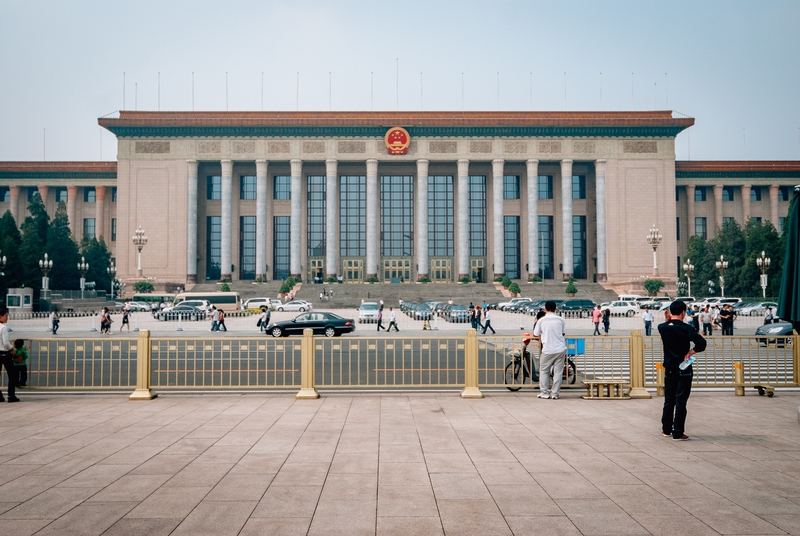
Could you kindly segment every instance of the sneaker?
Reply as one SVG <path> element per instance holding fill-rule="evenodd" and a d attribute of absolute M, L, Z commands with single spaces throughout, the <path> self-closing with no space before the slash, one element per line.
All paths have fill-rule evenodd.
<path fill-rule="evenodd" d="M 557 395 L 553 395 L 549 397 L 551 398 L 549 399 L 556 400 L 560 397 Z"/>
<path fill-rule="evenodd" d="M 685 441 L 689 440 L 689 436 L 688 436 L 685 434 L 681 435 L 683 436 L 677 437 L 673 437 L 673 440 L 676 441 Z"/>
<path fill-rule="evenodd" d="M 9 403 L 18 402 L 21 400 L 17 397 L 15 396 L 13 397 L 9 397 L 8 400 Z"/>
<path fill-rule="evenodd" d="M 667 433 L 662 430 L 661 433 L 662 436 L 668 437 L 672 435 L 671 432 Z"/>
<path fill-rule="evenodd" d="M 544 399 L 549 399 L 551 398 L 550 394 L 539 393 L 541 394 L 537 395 L 537 398 Z"/>

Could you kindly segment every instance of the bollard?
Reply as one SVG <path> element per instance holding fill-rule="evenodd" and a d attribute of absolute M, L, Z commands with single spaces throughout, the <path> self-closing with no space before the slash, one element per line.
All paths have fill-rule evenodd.
<path fill-rule="evenodd" d="M 734 368 L 734 372 L 735 394 L 738 396 L 745 396 L 744 377 L 743 362 L 738 362 L 733 364 Z"/>
<path fill-rule="evenodd" d="M 139 311 L 136 311 L 133 313 L 134 317 L 134 327 L 133 331 L 137 332 L 139 331 L 138 320 L 139 315 L 138 314 Z"/>
<path fill-rule="evenodd" d="M 319 395 L 314 386 L 314 349 L 313 330 L 304 328 L 301 346 L 301 389 L 296 395 L 296 399 L 300 400 L 305 399 L 318 399 Z"/>
<path fill-rule="evenodd" d="M 632 399 L 649 399 L 653 397 L 645 388 L 644 340 L 642 336 L 642 329 L 632 329 L 631 334 L 630 361 L 630 381 L 631 387 L 629 395 Z"/>
<path fill-rule="evenodd" d="M 90 331 L 95 332 L 97 331 L 95 323 L 96 314 L 93 311 L 92 316 L 92 326 Z"/>
<path fill-rule="evenodd" d="M 478 347 L 477 332 L 474 328 L 467 330 L 464 347 L 465 359 L 465 386 L 460 395 L 463 398 L 484 398 L 480 390 L 478 384 Z"/>
<path fill-rule="evenodd" d="M 664 396 L 665 372 L 664 367 L 662 363 L 657 363 L 656 366 L 657 378 L 656 383 L 657 381 L 657 387 L 656 391 L 658 396 Z"/>
<path fill-rule="evenodd" d="M 177 331 L 183 331 L 181 322 L 182 320 L 182 316 L 179 312 L 178 317 L 178 322 Z"/>
<path fill-rule="evenodd" d="M 151 357 L 150 334 L 149 330 L 141 330 L 137 342 L 136 387 L 135 391 L 129 396 L 129 400 L 150 400 L 158 396 L 150 387 L 151 367 Z"/>

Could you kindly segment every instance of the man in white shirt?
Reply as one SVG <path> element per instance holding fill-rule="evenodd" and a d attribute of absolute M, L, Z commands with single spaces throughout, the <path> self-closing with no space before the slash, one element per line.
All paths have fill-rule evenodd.
<path fill-rule="evenodd" d="M 0 306 L 0 373 L 4 366 L 7 374 L 8 402 L 18 402 L 19 400 L 15 395 L 17 372 L 14 365 L 11 351 L 12 347 L 9 337 L 7 324 L 8 318 L 8 309 L 4 306 Z M 4 401 L 1 391 L 0 393 L 0 402 Z"/>
<path fill-rule="evenodd" d="M 550 399 L 558 399 L 565 362 L 567 348 L 565 338 L 565 323 L 562 317 L 555 315 L 556 303 L 548 300 L 545 304 L 546 315 L 537 322 L 533 332 L 534 336 L 540 338 L 542 346 L 540 356 L 540 370 L 539 375 L 540 393 L 537 398 Z M 550 375 L 552 371 L 553 377 L 552 390 L 550 384 Z"/>
<path fill-rule="evenodd" d="M 390 321 L 388 327 L 387 332 L 391 331 L 392 327 L 394 327 L 395 331 L 399 331 L 399 329 L 396 322 L 396 314 L 390 306 L 389 310 L 390 314 Z"/>
<path fill-rule="evenodd" d="M 653 313 L 648 309 L 650 308 L 645 308 L 645 311 L 642 317 L 644 323 L 645 329 L 645 336 L 651 336 L 651 332 L 652 322 L 654 318 Z"/>

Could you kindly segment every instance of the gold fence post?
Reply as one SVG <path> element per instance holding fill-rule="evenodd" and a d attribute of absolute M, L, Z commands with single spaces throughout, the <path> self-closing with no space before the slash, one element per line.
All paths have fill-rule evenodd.
<path fill-rule="evenodd" d="M 315 365 L 314 358 L 314 347 L 313 330 L 304 328 L 301 346 L 301 389 L 296 395 L 296 399 L 318 399 L 319 395 L 314 386 Z"/>
<path fill-rule="evenodd" d="M 664 367 L 662 363 L 656 363 L 657 375 L 657 387 L 656 391 L 658 396 L 664 396 L 665 375 L 665 371 Z"/>
<path fill-rule="evenodd" d="M 150 387 L 151 371 L 151 353 L 150 330 L 140 330 L 137 342 L 136 387 L 135 391 L 129 396 L 129 400 L 150 400 L 158 396 Z"/>
<path fill-rule="evenodd" d="M 645 380 L 644 345 L 644 341 L 641 329 L 635 329 L 631 331 L 630 358 L 630 363 L 631 387 L 629 395 L 631 399 L 649 399 L 653 396 L 644 388 Z"/>
<path fill-rule="evenodd" d="M 480 390 L 478 384 L 478 348 L 477 331 L 474 329 L 468 329 L 466 334 L 464 350 L 465 354 L 465 386 L 460 395 L 463 398 L 484 398 Z"/>
<path fill-rule="evenodd" d="M 794 382 L 796 386 L 800 386 L 800 337 L 797 331 L 794 331 L 793 340 L 793 376 Z M 800 422 L 800 415 L 798 418 Z"/>
<path fill-rule="evenodd" d="M 744 379 L 744 366 L 741 361 L 733 363 L 734 371 L 735 395 L 740 396 L 745 396 Z"/>

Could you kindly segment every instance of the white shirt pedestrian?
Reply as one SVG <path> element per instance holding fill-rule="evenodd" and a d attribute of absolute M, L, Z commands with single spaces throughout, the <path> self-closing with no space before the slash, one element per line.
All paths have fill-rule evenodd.
<path fill-rule="evenodd" d="M 537 322 L 534 328 L 534 336 L 540 337 L 542 347 L 540 357 L 540 371 L 539 375 L 540 387 L 539 398 L 552 399 L 558 399 L 559 396 L 567 349 L 565 337 L 566 329 L 564 319 L 556 315 L 554 311 L 547 311 L 546 315 Z M 551 389 L 550 382 L 550 376 L 552 372 L 553 385 Z"/>

